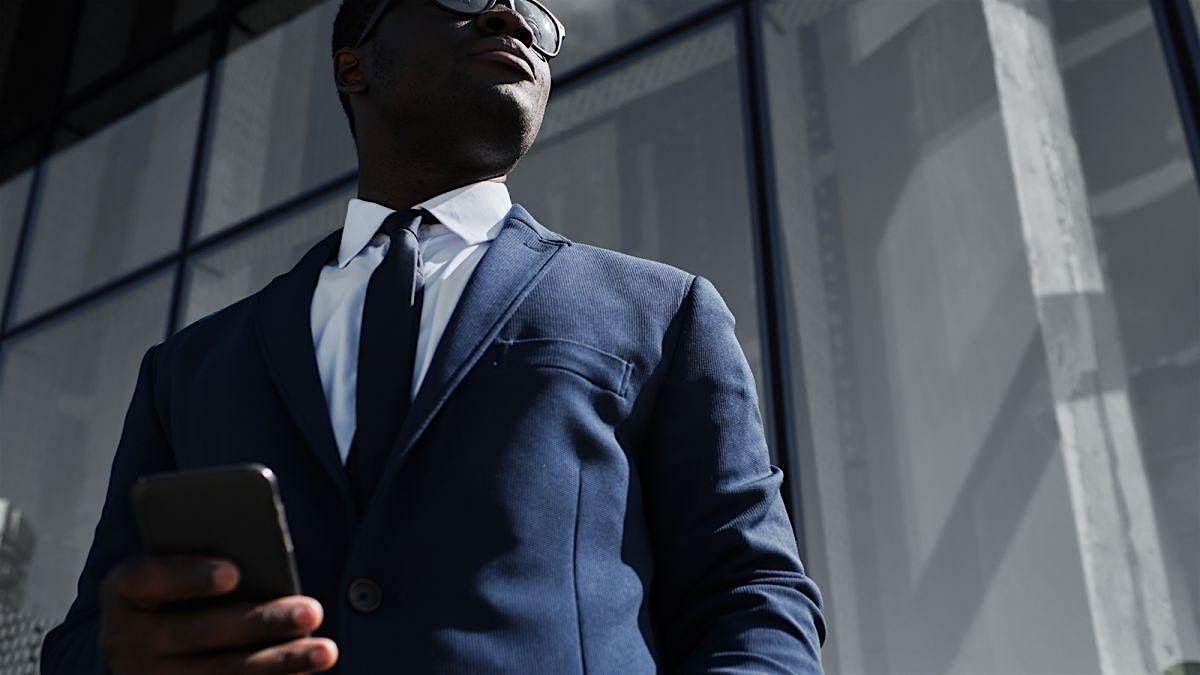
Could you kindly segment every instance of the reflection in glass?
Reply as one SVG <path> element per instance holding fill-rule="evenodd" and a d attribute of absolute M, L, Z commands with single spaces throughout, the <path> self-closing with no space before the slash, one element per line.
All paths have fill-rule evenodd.
<path fill-rule="evenodd" d="M 276 276 L 290 270 L 310 247 L 322 238 L 343 225 L 348 201 L 357 194 L 357 185 L 351 184 L 312 204 L 290 213 L 286 216 L 194 257 L 188 263 L 184 298 L 183 323 L 188 324 L 260 290 Z"/>
<path fill-rule="evenodd" d="M 801 355 L 791 376 L 811 427 L 811 445 L 802 442 L 797 458 L 811 573 L 826 593 L 833 625 L 824 655 L 829 672 L 1097 672 L 1104 657 L 1093 622 L 1098 599 L 1090 594 L 1082 572 L 1105 567 L 1081 554 L 1078 497 L 1068 478 L 1059 406 L 1047 343 L 1065 337 L 1052 321 L 1059 303 L 1032 284 L 1031 270 L 1062 269 L 1076 261 L 1031 259 L 1029 238 L 1056 227 L 1024 201 L 1028 169 L 1012 158 L 1028 150 L 1001 110 L 993 39 L 1003 26 L 989 25 L 981 3 L 936 0 L 799 3 L 777 0 L 762 7 L 777 202 L 784 248 L 789 333 Z M 1059 27 L 1058 58 L 1041 62 L 1040 81 L 1021 78 L 1018 87 L 1065 88 L 1085 175 L 1068 179 L 1086 183 L 1100 252 L 1107 255 L 1112 297 L 1090 300 L 1093 314 L 1115 301 L 1125 352 L 1151 338 L 1176 350 L 1156 354 L 1149 345 L 1141 361 L 1172 357 L 1168 390 L 1184 400 L 1174 420 L 1138 401 L 1137 359 L 1130 355 L 1129 389 L 1109 392 L 1105 400 L 1133 402 L 1149 474 L 1121 469 L 1157 499 L 1193 509 L 1173 526 L 1195 535 L 1197 371 L 1186 346 L 1197 344 L 1196 199 L 1170 91 L 1148 8 L 1135 0 L 1048 4 Z M 1157 482 L 1147 434 L 1163 436 L 1172 467 L 1192 489 Z M 1196 604 L 1186 582 L 1173 584 L 1175 612 L 1194 615 Z M 1196 570 L 1165 542 L 1160 558 L 1142 565 Z M 1186 655 L 1196 639 L 1195 623 L 1175 621 Z M 1108 224 L 1108 212 L 1136 219 Z M 1046 153 L 1063 159 L 1069 150 L 1051 146 Z M 1117 338 L 1112 332 L 1099 337 L 1108 350 Z M 1068 358 L 1087 358 L 1081 347 Z"/>
<path fill-rule="evenodd" d="M 561 52 L 551 63 L 552 72 L 557 75 L 568 72 L 571 68 L 607 52 L 620 51 L 621 47 L 669 23 L 683 19 L 719 2 L 719 0 L 543 0 L 546 4 L 565 25 L 567 34 Z"/>
<path fill-rule="evenodd" d="M 1109 0 L 1082 6 L 1072 3 L 1052 3 L 1060 63 L 1069 103 L 1078 113 L 1072 118 L 1089 194 L 1089 205 L 1110 294 L 1114 302 L 1142 450 L 1152 490 L 1175 620 L 1185 656 L 1200 662 L 1200 488 L 1200 307 L 1200 195 L 1150 7 L 1137 0 Z"/>
<path fill-rule="evenodd" d="M 334 84 L 328 47 L 337 2 L 325 2 L 279 26 L 225 57 L 218 66 L 211 140 L 206 152 L 202 187 L 197 206 L 196 238 L 207 236 L 355 168 L 355 148 Z"/>
<path fill-rule="evenodd" d="M 46 161 L 17 293 L 14 320 L 19 321 L 60 304 L 173 251 L 179 246 L 203 89 L 203 78 L 197 78 L 171 91 L 154 102 Z"/>
<path fill-rule="evenodd" d="M 0 186 L 0 312 L 2 312 L 15 258 L 33 171 L 29 169 L 13 177 Z"/>
<path fill-rule="evenodd" d="M 71 314 L 5 342 L 0 353 L 0 496 L 20 510 L 35 536 L 36 543 L 24 594 L 26 612 L 55 623 L 62 618 L 75 594 L 75 587 L 103 504 L 109 470 L 132 394 L 141 357 L 152 344 L 163 340 L 174 270 L 169 268 Z"/>
<path fill-rule="evenodd" d="M 513 199 L 527 207 L 546 227 L 582 242 L 672 264 L 712 280 L 738 320 L 737 333 L 759 383 L 761 404 L 762 368 L 749 200 L 747 186 L 737 37 L 733 22 L 723 22 L 662 46 L 623 68 L 553 96 L 536 144 L 508 180 Z"/>

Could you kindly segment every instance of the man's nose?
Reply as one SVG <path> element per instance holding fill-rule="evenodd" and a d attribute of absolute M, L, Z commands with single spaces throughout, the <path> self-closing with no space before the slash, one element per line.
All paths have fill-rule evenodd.
<path fill-rule="evenodd" d="M 477 24 L 485 33 L 492 34 L 510 35 L 523 43 L 528 47 L 533 48 L 534 36 L 532 30 L 524 18 L 519 15 L 512 6 L 513 0 L 499 0 L 489 9 L 480 14 L 477 18 Z"/>

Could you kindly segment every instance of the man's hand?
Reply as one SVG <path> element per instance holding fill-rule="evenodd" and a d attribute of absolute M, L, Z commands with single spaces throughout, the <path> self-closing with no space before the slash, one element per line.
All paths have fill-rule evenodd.
<path fill-rule="evenodd" d="M 101 612 L 100 647 L 115 675 L 217 673 L 286 674 L 328 670 L 338 659 L 337 645 L 329 639 L 306 637 L 323 621 L 323 608 L 314 598 L 296 595 L 279 598 L 262 604 L 232 603 L 192 610 L 164 608 L 163 604 L 219 596 L 229 593 L 238 585 L 239 571 L 230 561 L 190 556 L 155 556 L 127 559 L 106 576 L 100 591 Z"/>

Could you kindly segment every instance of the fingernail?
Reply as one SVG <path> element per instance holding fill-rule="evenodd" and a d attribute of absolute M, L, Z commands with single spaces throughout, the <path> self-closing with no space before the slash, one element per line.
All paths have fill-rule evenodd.
<path fill-rule="evenodd" d="M 310 648 L 307 653 L 309 660 L 316 663 L 324 663 L 328 657 L 328 652 L 324 647 L 320 646 Z"/>
<path fill-rule="evenodd" d="M 223 562 L 212 564 L 210 573 L 213 584 L 219 589 L 232 589 L 237 582 L 238 574 L 236 567 L 229 563 Z"/>
<path fill-rule="evenodd" d="M 291 611 L 291 617 L 294 622 L 299 623 L 306 623 L 310 620 L 311 614 L 310 608 L 306 606 L 296 606 Z"/>

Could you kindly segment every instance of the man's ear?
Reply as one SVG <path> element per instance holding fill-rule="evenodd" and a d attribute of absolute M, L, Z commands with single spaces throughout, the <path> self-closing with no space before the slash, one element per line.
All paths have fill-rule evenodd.
<path fill-rule="evenodd" d="M 363 67 L 363 63 L 358 54 L 354 49 L 344 47 L 337 50 L 333 56 L 335 81 L 338 91 L 343 94 L 360 93 L 367 89 Z"/>

